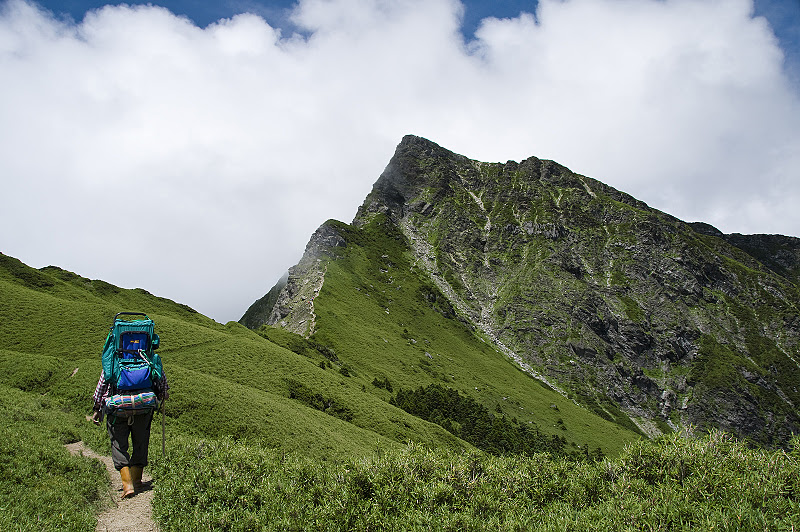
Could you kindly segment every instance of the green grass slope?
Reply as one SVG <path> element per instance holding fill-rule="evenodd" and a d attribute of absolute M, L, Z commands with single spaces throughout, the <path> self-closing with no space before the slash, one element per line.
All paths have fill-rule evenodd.
<path fill-rule="evenodd" d="M 580 407 L 522 371 L 457 317 L 444 296 L 416 270 L 402 236 L 384 216 L 378 215 L 360 228 L 333 221 L 327 222 L 344 238 L 346 245 L 335 248 L 336 257 L 326 262 L 325 282 L 314 302 L 316 329 L 313 340 L 328 347 L 348 369 L 349 378 L 377 397 L 387 400 L 400 389 L 409 389 L 436 384 L 456 390 L 475 400 L 496 416 L 505 418 L 517 425 L 534 427 L 545 434 L 566 439 L 568 452 L 599 448 L 606 454 L 617 454 L 626 443 L 636 439 L 632 422 L 626 427 L 608 421 Z"/>
<path fill-rule="evenodd" d="M 55 530 L 95 530 L 96 514 L 108 501 L 103 487 L 106 481 L 106 472 L 103 464 L 71 456 L 62 444 L 98 435 L 99 431 L 85 432 L 77 418 L 64 410 L 60 402 L 50 397 L 0 384 L 0 531 L 21 530 L 32 531 Z M 1 367 L 6 368 L 5 359 Z"/>
<path fill-rule="evenodd" d="M 0 383 L 32 393 L 47 394 L 60 398 L 73 413 L 81 418 L 90 410 L 90 400 L 100 372 L 99 352 L 116 311 L 143 311 L 154 320 L 163 345 L 160 349 L 172 390 L 166 413 L 177 430 L 201 436 L 256 439 L 266 447 L 330 458 L 365 452 L 379 442 L 384 445 L 411 440 L 457 448 L 467 446 L 439 427 L 423 421 L 387 404 L 337 372 L 319 367 L 325 356 L 312 348 L 296 353 L 235 323 L 221 325 L 183 305 L 154 296 L 141 289 L 126 290 L 98 281 L 92 281 L 53 267 L 35 270 L 3 254 L 0 259 L 0 362 L 3 368 Z M 297 395 L 299 386 L 339 406 L 347 415 L 336 416 Z"/>

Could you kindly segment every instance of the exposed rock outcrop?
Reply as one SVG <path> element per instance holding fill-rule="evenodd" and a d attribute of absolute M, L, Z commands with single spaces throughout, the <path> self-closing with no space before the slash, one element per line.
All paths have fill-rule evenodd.
<path fill-rule="evenodd" d="M 306 337 L 312 335 L 315 327 L 314 300 L 324 283 L 325 269 L 323 258 L 329 257 L 332 250 L 345 244 L 345 240 L 339 233 L 334 224 L 327 222 L 316 230 L 306 247 L 303 257 L 298 264 L 290 268 L 286 276 L 265 296 L 254 303 L 238 322 L 254 330 L 264 325 L 276 325 Z"/>

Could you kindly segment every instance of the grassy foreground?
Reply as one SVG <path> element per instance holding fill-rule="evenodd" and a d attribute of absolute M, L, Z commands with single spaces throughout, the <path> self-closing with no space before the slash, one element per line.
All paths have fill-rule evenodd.
<path fill-rule="evenodd" d="M 629 445 L 619 457 L 595 462 L 575 462 L 542 454 L 531 457 L 509 456 L 499 457 L 477 452 L 456 452 L 410 445 L 401 450 L 376 450 L 370 457 L 334 463 L 225 440 L 211 441 L 186 440 L 157 465 L 154 513 L 164 530 L 666 530 L 795 530 L 800 524 L 800 440 L 795 438 L 793 452 L 754 450 L 718 431 L 696 441 L 671 434 L 653 442 L 642 441 Z"/>
<path fill-rule="evenodd" d="M 98 445 L 100 432 L 88 430 L 88 423 L 81 424 L 76 416 L 66 412 L 62 401 L 46 396 L 34 395 L 0 384 L 0 531 L 94 530 L 97 520 L 96 514 L 110 500 L 105 496 L 107 483 L 106 468 L 99 462 L 70 455 L 63 445 L 83 439 Z"/>
<path fill-rule="evenodd" d="M 478 451 L 455 451 L 410 445 L 401 449 L 376 446 L 372 454 L 356 459 L 330 461 L 264 447 L 257 441 L 234 441 L 230 438 L 210 439 L 169 434 L 167 456 L 155 451 L 151 459 L 156 482 L 153 512 L 163 531 L 202 530 L 747 530 L 793 531 L 800 527 L 800 438 L 794 438 L 792 452 L 753 449 L 718 431 L 698 440 L 686 440 L 677 435 L 629 444 L 619 456 L 594 462 L 568 460 L 541 454 L 529 457 L 492 455 Z M 101 449 L 103 434 L 71 414 L 57 398 L 35 396 L 0 384 L 0 530 L 94 531 L 97 513 L 108 501 L 104 498 L 105 470 L 98 462 L 69 455 L 62 444 L 82 439 Z M 154 430 L 152 445 L 160 448 L 160 435 Z"/>

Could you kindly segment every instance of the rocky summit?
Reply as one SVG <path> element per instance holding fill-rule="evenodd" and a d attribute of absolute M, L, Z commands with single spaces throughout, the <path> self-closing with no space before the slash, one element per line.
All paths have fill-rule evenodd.
<path fill-rule="evenodd" d="M 575 173 L 557 163 L 532 157 L 520 162 L 484 163 L 453 153 L 424 138 L 406 136 L 349 226 L 329 220 L 313 235 L 301 262 L 268 294 L 250 308 L 241 321 L 253 329 L 265 324 L 312 336 L 317 332 L 313 301 L 326 282 L 326 270 L 354 233 L 379 217 L 399 236 L 410 265 L 436 288 L 443 319 L 459 320 L 474 334 L 495 345 L 525 371 L 557 391 L 608 420 L 630 425 L 649 436 L 679 430 L 696 434 L 715 427 L 765 445 L 780 446 L 800 430 L 800 287 L 800 239 L 774 235 L 725 235 L 708 224 L 683 222 L 599 181 Z M 373 269 L 387 268 L 379 259 Z"/>

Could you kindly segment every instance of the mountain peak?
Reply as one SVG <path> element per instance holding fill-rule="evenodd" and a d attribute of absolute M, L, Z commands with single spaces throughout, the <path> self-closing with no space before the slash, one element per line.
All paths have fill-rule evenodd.
<path fill-rule="evenodd" d="M 393 156 L 373 187 L 372 193 L 368 196 L 356 217 L 356 224 L 365 214 L 377 212 L 390 212 L 395 215 L 401 216 L 409 198 L 417 196 L 423 188 L 432 186 L 439 187 L 446 187 L 446 180 L 453 175 L 439 175 L 437 180 L 428 170 L 433 166 L 448 165 L 457 161 L 463 164 L 469 160 L 450 151 L 427 139 L 412 135 L 405 135 L 398 145 Z M 433 177 L 438 182 L 430 182 Z"/>
<path fill-rule="evenodd" d="M 796 382 L 800 381 L 800 318 L 799 313 L 800 241 L 790 238 L 725 235 L 705 223 L 687 224 L 599 181 L 580 175 L 557 163 L 532 157 L 519 162 L 485 163 L 452 152 L 422 137 L 405 136 L 351 224 L 335 227 L 348 245 L 339 247 L 337 239 L 314 237 L 315 263 L 283 291 L 294 296 L 282 313 L 306 307 L 324 284 L 328 263 L 347 268 L 337 261 L 353 249 L 378 244 L 360 233 L 392 235 L 390 246 L 402 246 L 415 275 L 422 275 L 432 287 L 425 299 L 454 310 L 450 313 L 517 363 L 524 370 L 605 418 L 650 435 L 694 426 L 699 430 L 716 427 L 763 442 L 786 442 L 792 431 L 800 431 L 800 417 L 794 405 L 800 404 Z M 390 252 L 372 248 L 360 252 L 358 264 L 369 264 L 356 277 L 370 271 L 389 272 Z M 314 310 L 297 313 L 298 333 L 314 334 Z M 333 253 L 319 253 L 327 245 Z"/>

